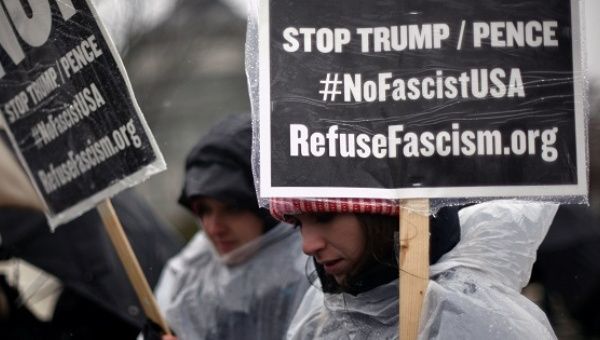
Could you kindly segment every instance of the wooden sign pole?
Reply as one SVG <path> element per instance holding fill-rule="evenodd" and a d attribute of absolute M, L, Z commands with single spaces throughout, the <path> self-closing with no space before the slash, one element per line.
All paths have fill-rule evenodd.
<path fill-rule="evenodd" d="M 429 278 L 429 199 L 413 199 L 400 202 L 400 228 L 399 293 L 399 340 L 417 340 L 422 306 Z"/>
<path fill-rule="evenodd" d="M 122 226 L 117 216 L 110 200 L 106 199 L 98 205 L 97 209 L 104 223 L 107 232 L 111 240 L 124 267 L 128 277 L 137 295 L 141 305 L 147 317 L 161 327 L 164 333 L 168 335 L 172 335 L 167 323 L 162 314 L 137 259 L 125 234 Z"/>

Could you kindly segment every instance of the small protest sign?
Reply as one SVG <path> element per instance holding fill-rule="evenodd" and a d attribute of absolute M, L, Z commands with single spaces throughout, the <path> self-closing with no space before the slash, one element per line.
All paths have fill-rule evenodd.
<path fill-rule="evenodd" d="M 93 207 L 101 201 L 165 168 L 164 160 L 138 107 L 121 61 L 92 6 L 86 0 L 43 0 L 39 1 L 4 1 L 0 11 L 0 111 L 14 146 L 36 189 L 45 203 L 50 224 L 54 226 L 67 221 Z"/>
<path fill-rule="evenodd" d="M 321 197 L 424 198 L 524 196 L 587 196 L 584 97 L 581 75 L 583 60 L 576 2 L 534 0 L 527 3 L 497 0 L 481 2 L 423 0 L 419 1 L 260 1 L 258 23 L 260 180 L 262 197 Z"/>

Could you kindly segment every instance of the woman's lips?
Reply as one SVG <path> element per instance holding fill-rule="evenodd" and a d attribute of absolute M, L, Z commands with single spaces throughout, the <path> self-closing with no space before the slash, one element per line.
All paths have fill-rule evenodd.
<path fill-rule="evenodd" d="M 229 241 L 215 241 L 215 245 L 221 254 L 227 253 L 235 249 L 235 242 Z"/>
<path fill-rule="evenodd" d="M 339 274 L 342 269 L 342 259 L 334 259 L 336 260 L 322 261 L 321 263 L 323 266 L 326 272 L 333 275 L 334 274 Z"/>

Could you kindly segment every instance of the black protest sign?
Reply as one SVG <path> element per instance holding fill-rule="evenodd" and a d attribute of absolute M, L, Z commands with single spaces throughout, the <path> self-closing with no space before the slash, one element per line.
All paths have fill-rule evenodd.
<path fill-rule="evenodd" d="M 51 224 L 56 225 L 74 217 L 102 200 L 164 168 L 164 161 L 138 107 L 118 54 L 98 20 L 91 4 L 84 0 L 58 0 L 14 1 L 3 1 L 0 14 L 0 110 L 21 160 L 46 204 Z"/>
<path fill-rule="evenodd" d="M 587 195 L 583 105 L 577 20 L 571 18 L 577 12 L 568 1 L 526 1 L 485 0 L 480 2 L 436 0 L 372 1 L 274 1 L 262 0 L 259 14 L 260 178 L 262 196 L 353 197 L 408 198 L 425 197 Z"/>

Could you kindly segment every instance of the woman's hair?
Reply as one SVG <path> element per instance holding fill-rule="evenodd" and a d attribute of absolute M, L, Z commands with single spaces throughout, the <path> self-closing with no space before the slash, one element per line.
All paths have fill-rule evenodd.
<path fill-rule="evenodd" d="M 251 208 L 244 206 L 240 206 L 230 202 L 224 202 L 216 198 L 216 200 L 227 206 L 229 210 L 238 211 L 246 211 L 251 213 L 258 217 L 263 223 L 263 235 L 275 227 L 279 222 L 271 216 L 267 209 L 257 207 Z M 197 196 L 189 200 L 190 201 L 189 205 L 191 210 L 195 216 L 201 219 L 205 213 L 207 208 L 200 199 L 204 196 Z"/>
<path fill-rule="evenodd" d="M 356 295 L 397 279 L 399 275 L 398 258 L 398 242 L 399 216 L 392 216 L 368 214 L 354 214 L 359 222 L 365 241 L 364 255 L 354 268 L 341 283 L 337 282 L 334 277 L 326 273 L 323 266 L 313 260 L 316 273 L 320 280 L 324 293 L 336 293 L 345 292 Z M 451 250 L 458 242 L 460 238 L 460 228 L 458 218 L 458 211 L 461 207 L 444 207 L 434 216 L 430 217 L 430 263 L 436 263 L 441 256 Z M 309 279 L 314 282 L 314 275 L 309 275 Z M 337 213 L 330 213 L 333 218 Z"/>

